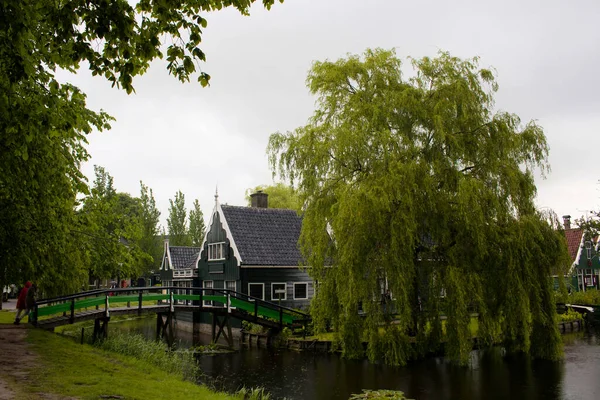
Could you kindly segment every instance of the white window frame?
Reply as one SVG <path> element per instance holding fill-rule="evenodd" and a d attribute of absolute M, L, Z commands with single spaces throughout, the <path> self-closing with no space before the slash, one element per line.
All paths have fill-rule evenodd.
<path fill-rule="evenodd" d="M 262 287 L 262 295 L 260 299 L 264 301 L 265 299 L 265 284 L 263 283 L 249 282 L 248 285 L 248 296 L 252 296 L 250 286 L 253 285 L 261 285 Z M 249 299 L 249 301 L 254 301 L 254 299 Z"/>
<path fill-rule="evenodd" d="M 212 280 L 206 280 L 201 284 L 203 284 L 203 288 L 208 289 L 214 289 L 214 281 Z M 212 301 L 208 300 L 210 301 L 203 300 L 203 306 L 206 307 L 213 307 L 213 305 Z M 203 295 L 205 295 L 207 291 L 203 291 Z M 210 287 L 207 285 L 210 281 Z"/>
<path fill-rule="evenodd" d="M 271 301 L 279 301 L 279 297 L 274 293 L 274 285 L 284 285 L 284 296 L 280 299 L 283 300 L 287 300 L 287 282 L 272 282 L 271 285 Z"/>
<path fill-rule="evenodd" d="M 210 261 L 214 261 L 225 260 L 225 242 L 215 242 L 217 243 L 212 243 L 208 244 L 208 255 L 207 260 Z M 217 249 L 221 249 L 218 252 Z"/>
<path fill-rule="evenodd" d="M 296 300 L 308 300 L 309 298 L 308 287 L 309 289 L 309 282 L 293 282 L 293 299 Z M 302 298 L 297 297 L 296 294 L 296 285 L 302 285 L 300 284 L 306 285 L 306 297 Z"/>
<path fill-rule="evenodd" d="M 233 280 L 229 280 L 225 281 L 225 289 L 227 289 L 232 290 L 237 292 L 237 281 Z M 234 285 L 233 289 L 228 288 L 228 283 L 231 283 L 232 281 Z"/>
<path fill-rule="evenodd" d="M 237 281 L 235 280 L 228 280 L 224 282 L 225 289 L 228 289 L 228 283 L 234 282 L 234 288 L 228 290 L 235 290 L 233 291 L 237 292 Z M 228 305 L 230 309 L 236 309 L 236 307 L 231 307 L 229 303 Z"/>

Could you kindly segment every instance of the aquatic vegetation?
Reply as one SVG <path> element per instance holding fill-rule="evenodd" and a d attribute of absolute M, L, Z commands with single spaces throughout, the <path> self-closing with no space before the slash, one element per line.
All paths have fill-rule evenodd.
<path fill-rule="evenodd" d="M 382 400 L 386 399 L 393 400 L 410 400 L 405 397 L 404 393 L 400 391 L 388 390 L 363 390 L 363 392 L 359 394 L 352 394 L 349 400 L 355 400 L 372 399 L 377 400 L 381 399 Z"/>

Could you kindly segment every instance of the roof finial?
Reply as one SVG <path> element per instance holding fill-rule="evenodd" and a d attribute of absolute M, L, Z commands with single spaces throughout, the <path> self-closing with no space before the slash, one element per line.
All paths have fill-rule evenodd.
<path fill-rule="evenodd" d="M 215 196 L 214 194 L 215 200 L 215 205 L 219 204 L 218 203 L 218 184 L 216 185 Z"/>

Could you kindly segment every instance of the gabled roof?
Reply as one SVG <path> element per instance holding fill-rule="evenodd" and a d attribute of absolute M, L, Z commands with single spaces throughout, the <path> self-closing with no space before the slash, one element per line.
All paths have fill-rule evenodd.
<path fill-rule="evenodd" d="M 198 255 L 201 249 L 197 247 L 173 246 L 169 246 L 170 259 L 171 263 L 171 268 L 175 269 L 194 268 L 198 257 Z"/>
<path fill-rule="evenodd" d="M 298 244 L 302 222 L 301 217 L 293 210 L 222 205 L 221 208 L 233 240 L 239 253 L 243 265 L 278 266 L 298 266 L 302 259 Z"/>
<path fill-rule="evenodd" d="M 565 235 L 567 243 L 568 251 L 572 262 L 576 262 L 578 257 L 578 253 L 580 248 L 583 235 L 583 230 L 578 228 L 574 228 L 565 230 Z"/>

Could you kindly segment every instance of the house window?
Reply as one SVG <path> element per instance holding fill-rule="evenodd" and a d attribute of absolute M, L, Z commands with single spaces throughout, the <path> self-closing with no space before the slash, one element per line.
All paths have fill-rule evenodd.
<path fill-rule="evenodd" d="M 177 281 L 173 282 L 174 287 L 183 288 L 181 289 L 177 289 L 173 292 L 180 295 L 184 295 L 188 294 L 188 291 L 184 288 L 191 288 L 192 286 L 191 284 L 192 282 L 188 280 L 184 281 Z M 191 300 L 177 300 L 177 304 L 191 304 Z"/>
<path fill-rule="evenodd" d="M 263 300 L 264 300 L 264 283 L 249 283 L 248 286 L 248 290 L 249 296 Z"/>
<path fill-rule="evenodd" d="M 208 259 L 209 261 L 216 260 L 221 260 L 225 259 L 224 248 L 225 242 L 222 242 L 218 243 L 208 244 Z"/>
<path fill-rule="evenodd" d="M 236 291 L 236 281 L 226 281 L 225 284 L 225 288 L 229 290 Z"/>
<path fill-rule="evenodd" d="M 271 286 L 271 299 L 274 301 L 282 300 L 286 300 L 287 298 L 287 284 L 285 283 L 272 283 Z"/>
<path fill-rule="evenodd" d="M 207 289 L 211 289 L 215 286 L 213 286 L 213 281 L 203 281 L 203 287 Z M 203 301 L 203 305 L 208 307 L 212 307 L 213 306 L 213 302 L 211 301 Z M 212 295 L 214 291 L 210 290 L 204 290 L 203 292 L 203 296 Z"/>
<path fill-rule="evenodd" d="M 308 283 L 304 282 L 305 283 L 294 283 L 294 300 L 304 300 L 308 299 Z"/>

